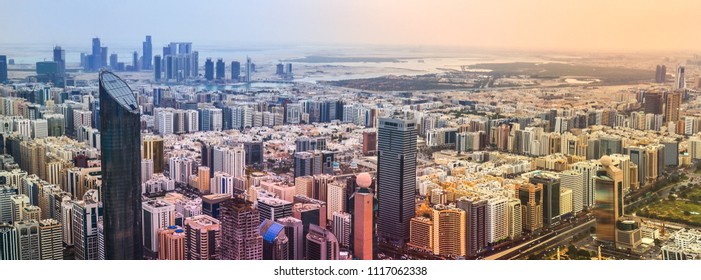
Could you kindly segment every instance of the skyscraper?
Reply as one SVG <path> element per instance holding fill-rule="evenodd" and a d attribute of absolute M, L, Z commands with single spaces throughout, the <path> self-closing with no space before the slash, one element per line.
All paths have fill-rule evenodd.
<path fill-rule="evenodd" d="M 132 55 L 132 71 L 138 71 L 140 70 L 139 59 L 138 52 L 136 51 L 134 51 Z"/>
<path fill-rule="evenodd" d="M 345 184 L 329 183 L 325 185 L 326 191 L 326 197 L 324 198 L 321 197 L 318 199 L 327 201 L 327 217 L 330 221 L 334 212 L 347 212 L 347 201 L 346 188 Z"/>
<path fill-rule="evenodd" d="M 107 66 L 108 52 L 108 48 L 106 47 L 100 47 L 100 58 L 99 56 L 100 62 L 100 68 L 106 67 Z M 95 70 L 99 70 L 99 68 Z"/>
<path fill-rule="evenodd" d="M 377 204 L 377 200 L 370 191 L 369 188 L 372 183 L 372 177 L 367 173 L 360 173 L 356 179 L 356 185 L 359 187 L 349 200 L 349 204 L 348 209 L 352 216 L 351 246 L 353 251 L 353 255 L 359 259 L 366 260 L 372 260 L 374 255 L 373 252 L 375 237 L 374 227 L 376 216 Z"/>
<path fill-rule="evenodd" d="M 572 205 L 574 213 L 578 213 L 584 209 L 584 181 L 590 179 L 584 177 L 584 174 L 580 171 L 573 169 L 571 169 L 560 173 L 560 177 L 561 185 L 572 189 L 572 194 L 573 200 Z"/>
<path fill-rule="evenodd" d="M 232 61 L 231 64 L 231 80 L 234 81 L 238 81 L 240 78 L 240 69 L 241 67 L 240 62 L 236 61 Z"/>
<path fill-rule="evenodd" d="M 339 242 L 339 246 L 343 248 L 350 248 L 351 238 L 351 216 L 349 213 L 341 212 L 335 212 L 331 214 L 332 218 L 332 232 L 337 238 Z"/>
<path fill-rule="evenodd" d="M 613 164 L 610 156 L 603 156 L 600 161 L 602 166 L 597 172 L 594 178 L 596 195 L 595 196 L 596 203 L 594 210 L 594 215 L 596 218 L 596 234 L 597 240 L 607 242 L 615 242 L 615 235 L 616 223 L 620 217 L 624 215 L 623 173 L 623 172 Z"/>
<path fill-rule="evenodd" d="M 211 58 L 207 58 L 205 62 L 205 79 L 210 81 L 214 79 L 214 63 Z"/>
<path fill-rule="evenodd" d="M 87 193 L 82 200 L 72 201 L 72 231 L 75 255 L 78 260 L 98 260 L 98 230 L 97 226 L 99 217 L 103 215 L 103 209 L 101 204 L 97 201 L 97 197 Z"/>
<path fill-rule="evenodd" d="M 418 216 L 411 219 L 410 226 L 410 242 L 408 245 L 413 248 L 416 248 L 432 252 L 434 248 L 433 244 L 434 240 L 434 233 L 433 224 L 434 224 L 429 215 L 423 216 Z"/>
<path fill-rule="evenodd" d="M 161 59 L 162 59 L 160 55 L 156 55 L 154 58 L 154 80 L 156 81 L 160 81 L 161 79 L 162 69 L 161 65 L 162 63 Z"/>
<path fill-rule="evenodd" d="M 280 75 L 280 76 L 284 75 L 284 65 L 282 63 L 278 63 L 276 66 L 276 75 Z"/>
<path fill-rule="evenodd" d="M 678 91 L 673 91 L 675 92 L 670 92 L 666 94 L 665 107 L 665 122 L 678 122 L 681 118 L 681 106 L 682 92 Z"/>
<path fill-rule="evenodd" d="M 210 174 L 211 176 L 210 168 L 206 166 L 200 166 L 198 167 L 197 176 L 197 187 L 201 194 L 210 193 L 221 193 L 219 192 L 213 192 L 210 190 L 211 184 L 211 179 Z M 223 193 L 227 193 L 225 192 L 220 192 Z"/>
<path fill-rule="evenodd" d="M 555 177 L 548 176 L 541 174 L 542 175 L 535 176 L 529 179 L 529 183 L 536 185 L 542 185 L 543 195 L 543 221 L 544 225 L 549 225 L 559 219 L 560 214 L 560 179 Z"/>
<path fill-rule="evenodd" d="M 656 71 L 655 82 L 658 83 L 665 83 L 666 81 L 666 66 L 664 65 L 657 65 L 656 67 Z"/>
<path fill-rule="evenodd" d="M 151 69 L 152 55 L 152 47 L 151 36 L 147 35 L 144 42 L 143 41 L 142 55 L 143 53 L 142 60 L 142 64 L 141 68 L 145 70 L 147 70 Z"/>
<path fill-rule="evenodd" d="M 13 222 L 16 230 L 18 243 L 18 252 L 20 260 L 40 260 L 40 248 L 39 227 L 39 223 L 35 220 L 22 220 L 24 221 Z"/>
<path fill-rule="evenodd" d="M 143 255 L 141 216 L 141 209 L 140 138 L 140 113 L 137 101 L 131 90 L 125 82 L 111 72 L 104 71 L 99 74 L 99 87 L 101 134 L 101 171 L 103 188 L 104 204 L 105 255 L 107 260 L 118 259 L 141 259 Z"/>
<path fill-rule="evenodd" d="M 276 220 L 276 221 L 284 226 L 285 235 L 288 239 L 288 260 L 302 260 L 304 255 L 304 247 L 305 239 L 303 233 L 303 225 L 302 221 L 296 218 L 292 217 L 287 217 Z"/>
<path fill-rule="evenodd" d="M 53 50 L 53 61 L 56 62 L 58 69 L 58 74 L 55 80 L 57 85 L 57 86 L 61 87 L 65 85 L 65 66 L 66 68 L 65 59 L 65 50 L 64 50 L 59 46 L 55 46 Z M 1 83 L 1 78 L 0 81 Z"/>
<path fill-rule="evenodd" d="M 225 64 L 223 60 L 224 59 L 218 58 L 216 64 L 216 79 L 219 80 L 223 80 L 225 77 Z"/>
<path fill-rule="evenodd" d="M 99 38 L 93 38 L 92 41 L 92 49 L 90 65 L 90 70 L 96 71 L 100 69 L 103 65 L 101 65 L 101 56 L 102 56 L 101 52 L 102 50 L 100 40 Z"/>
<path fill-rule="evenodd" d="M 13 220 L 13 205 L 11 197 L 18 194 L 18 190 L 17 187 L 4 186 L 0 186 L 0 223 L 11 223 Z"/>
<path fill-rule="evenodd" d="M 685 77 L 685 67 L 680 65 L 677 68 L 676 78 L 675 85 L 674 89 L 684 89 L 686 88 Z"/>
<path fill-rule="evenodd" d="M 253 65 L 252 65 L 250 57 L 247 57 L 246 64 L 246 82 L 250 82 L 249 83 L 252 81 L 251 77 L 252 69 L 251 69 Z"/>
<path fill-rule="evenodd" d="M 163 154 L 164 150 L 163 143 L 163 139 L 159 137 L 148 137 L 143 140 L 143 152 L 142 159 L 149 159 L 153 160 L 153 167 L 154 173 L 163 173 L 165 168 L 164 163 L 164 158 Z"/>
<path fill-rule="evenodd" d="M 308 176 L 313 174 L 313 164 L 314 154 L 310 152 L 296 152 L 294 155 L 294 176 L 295 178 L 304 176 Z"/>
<path fill-rule="evenodd" d="M 466 214 L 464 210 L 457 208 L 450 208 L 441 205 L 442 207 L 436 206 L 437 209 L 433 209 L 433 228 L 434 232 L 433 236 L 434 240 L 433 242 L 434 254 L 448 256 L 465 256 L 466 252 L 466 245 L 465 228 Z"/>
<path fill-rule="evenodd" d="M 51 219 L 47 219 L 39 221 L 40 246 L 41 260 L 62 260 L 63 258 L 62 227 L 61 222 L 60 224 L 57 220 Z"/>
<path fill-rule="evenodd" d="M 414 217 L 415 208 L 417 138 L 416 124 L 414 121 L 391 118 L 381 118 L 378 130 L 378 156 L 377 175 L 378 213 L 377 234 L 380 239 L 401 247 L 409 239 L 410 231 L 410 220 Z"/>
<path fill-rule="evenodd" d="M 522 212 L 520 200 L 512 197 L 513 198 L 509 198 L 507 212 L 508 232 L 508 236 L 511 240 L 515 240 L 521 236 L 522 232 Z"/>
<path fill-rule="evenodd" d="M 541 185 L 525 184 L 517 186 L 518 196 L 521 202 L 522 213 L 521 218 L 522 216 L 523 231 L 532 232 L 542 228 L 543 224 L 543 186 Z"/>
<path fill-rule="evenodd" d="M 114 53 L 113 52 L 110 56 L 110 63 L 109 65 L 112 71 L 120 71 L 119 66 L 118 58 L 118 54 Z"/>
<path fill-rule="evenodd" d="M 308 260 L 338 260 L 340 254 L 339 243 L 335 236 L 328 230 L 317 225 L 312 224 L 309 228 L 309 232 L 306 236 L 306 255 Z"/>
<path fill-rule="evenodd" d="M 0 260 L 17 260 L 19 259 L 17 243 L 17 232 L 15 228 L 11 225 L 7 223 L 0 223 Z"/>
<path fill-rule="evenodd" d="M 644 99 L 643 103 L 644 107 L 644 112 L 654 114 L 661 114 L 663 113 L 662 109 L 664 104 L 663 95 L 659 92 L 645 92 L 644 95 Z"/>
<path fill-rule="evenodd" d="M 222 203 L 221 208 L 222 236 L 222 242 L 220 258 L 224 260 L 262 260 L 262 239 L 257 229 L 260 222 L 258 210 L 254 208 L 251 202 L 238 197 L 235 197 Z"/>
<path fill-rule="evenodd" d="M 4 55 L 0 55 L 0 83 L 2 83 L 8 81 L 8 74 L 7 61 L 7 57 Z"/>
<path fill-rule="evenodd" d="M 472 196 L 470 197 L 462 197 L 457 200 L 457 207 L 465 211 L 466 218 L 465 241 L 465 252 L 467 256 L 474 256 L 486 249 L 488 245 L 487 228 L 487 221 L 486 221 L 488 201 L 477 196 Z"/>

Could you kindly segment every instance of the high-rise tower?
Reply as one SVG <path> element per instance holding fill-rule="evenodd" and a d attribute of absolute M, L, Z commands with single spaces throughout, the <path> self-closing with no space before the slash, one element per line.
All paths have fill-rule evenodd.
<path fill-rule="evenodd" d="M 600 161 L 602 168 L 598 170 L 594 178 L 596 194 L 596 205 L 594 209 L 594 215 L 596 218 L 596 232 L 597 240 L 605 242 L 615 242 L 615 235 L 616 223 L 619 218 L 623 216 L 624 212 L 623 175 L 622 170 L 615 166 L 609 156 L 603 156 Z"/>
<path fill-rule="evenodd" d="M 143 41 L 142 56 L 142 66 L 141 68 L 145 70 L 151 69 L 152 55 L 152 47 L 151 36 L 147 35 L 144 42 Z"/>
<path fill-rule="evenodd" d="M 358 188 L 356 192 L 350 197 L 348 208 L 352 216 L 351 220 L 352 224 L 351 235 L 351 239 L 353 255 L 359 259 L 366 260 L 372 260 L 374 255 L 373 251 L 374 247 L 375 233 L 374 228 L 377 206 L 377 200 L 373 194 L 369 190 L 373 180 L 370 174 L 366 173 L 362 173 L 357 176 L 356 181 Z"/>
<path fill-rule="evenodd" d="M 258 228 L 260 224 L 258 209 L 254 208 L 252 203 L 239 197 L 235 197 L 222 203 L 221 208 L 222 244 L 220 258 L 223 260 L 261 260 L 263 256 L 262 253 L 263 240 L 259 233 Z"/>
<path fill-rule="evenodd" d="M 140 111 L 135 97 L 131 90 L 125 82 L 111 72 L 104 71 L 99 74 L 99 88 L 101 131 L 101 147 L 102 163 L 101 167 L 104 197 L 104 212 L 105 254 L 106 259 L 141 259 L 143 256 L 141 216 L 142 204 L 141 198 L 140 139 Z"/>
<path fill-rule="evenodd" d="M 382 118 L 379 123 L 378 134 L 378 159 L 377 180 L 378 206 L 378 219 L 377 230 L 379 239 L 401 247 L 410 237 L 410 220 L 414 217 L 415 209 L 417 138 L 417 130 L 415 121 L 395 118 Z"/>
<path fill-rule="evenodd" d="M 678 66 L 677 69 L 675 87 L 675 89 L 682 89 L 686 88 L 685 77 L 685 67 L 683 66 Z"/>
<path fill-rule="evenodd" d="M 666 94 L 665 103 L 665 122 L 678 122 L 681 118 L 680 109 L 681 111 L 681 107 L 682 91 L 673 91 L 675 92 L 670 92 Z"/>

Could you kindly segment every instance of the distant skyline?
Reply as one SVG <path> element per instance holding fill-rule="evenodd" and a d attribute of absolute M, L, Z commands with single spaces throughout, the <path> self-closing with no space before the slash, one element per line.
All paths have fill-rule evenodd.
<path fill-rule="evenodd" d="M 701 37 L 686 31 L 695 28 L 701 15 L 701 1 L 605 0 L 575 1 L 548 0 L 538 1 L 509 0 L 495 1 L 461 1 L 457 0 L 427 1 L 412 0 L 396 1 L 359 0 L 347 1 L 307 0 L 234 1 L 212 0 L 204 4 L 192 1 L 134 1 L 91 1 L 87 0 L 65 1 L 35 0 L 20 1 L 0 0 L 3 12 L 0 22 L 0 45 L 32 43 L 67 45 L 85 44 L 87 50 L 90 38 L 98 36 L 106 43 L 133 44 L 138 47 L 147 34 L 154 36 L 154 50 L 169 41 L 191 41 L 201 45 L 331 44 L 336 45 L 450 46 L 459 47 L 535 50 L 589 51 L 697 51 L 701 49 Z"/>

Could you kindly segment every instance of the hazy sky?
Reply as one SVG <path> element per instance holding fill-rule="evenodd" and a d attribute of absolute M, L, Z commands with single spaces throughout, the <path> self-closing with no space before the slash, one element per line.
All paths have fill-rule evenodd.
<path fill-rule="evenodd" d="M 590 51 L 622 50 L 627 51 L 676 50 L 701 50 L 701 38 L 696 31 L 701 23 L 701 1 L 662 0 L 486 0 L 482 1 L 430 0 L 344 0 L 259 0 L 241 1 L 223 0 L 201 1 L 129 0 L 111 1 L 77 0 L 67 1 L 45 0 L 0 0 L 0 46 L 4 43 L 88 44 L 91 37 L 98 36 L 107 44 L 124 43 L 139 45 L 145 34 L 153 35 L 155 46 L 171 41 L 191 41 L 197 44 L 313 44 L 364 44 L 429 46 L 433 45 L 533 49 L 570 49 Z"/>

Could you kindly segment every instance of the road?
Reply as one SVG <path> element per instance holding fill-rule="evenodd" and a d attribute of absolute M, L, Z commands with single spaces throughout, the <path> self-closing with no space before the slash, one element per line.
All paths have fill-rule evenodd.
<path fill-rule="evenodd" d="M 560 239 L 569 237 L 574 234 L 582 230 L 587 229 L 594 225 L 596 219 L 592 219 L 579 225 L 560 233 L 556 232 L 552 232 L 529 241 L 514 247 L 489 256 L 485 257 L 486 260 L 511 259 L 526 255 L 536 249 L 553 242 L 554 241 L 560 241 Z M 521 251 L 521 249 L 526 248 L 525 251 Z"/>

